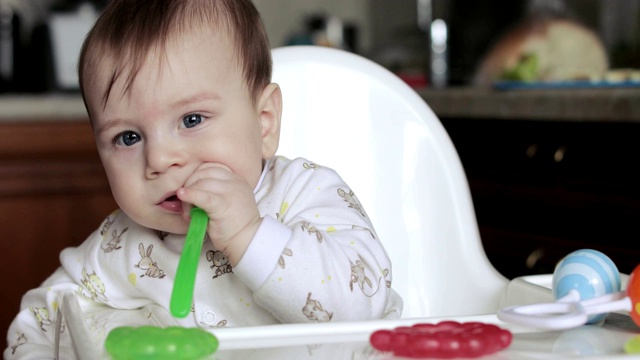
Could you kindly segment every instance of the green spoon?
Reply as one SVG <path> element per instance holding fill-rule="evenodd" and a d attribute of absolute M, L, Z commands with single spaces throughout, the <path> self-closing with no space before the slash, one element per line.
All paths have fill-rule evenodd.
<path fill-rule="evenodd" d="M 173 316 L 183 318 L 187 316 L 190 311 L 191 307 L 197 270 L 199 259 L 208 222 L 208 217 L 205 211 L 197 207 L 193 207 L 190 212 L 191 218 L 191 222 L 189 226 L 183 250 L 181 255 L 176 274 L 170 305 L 170 310 Z"/>

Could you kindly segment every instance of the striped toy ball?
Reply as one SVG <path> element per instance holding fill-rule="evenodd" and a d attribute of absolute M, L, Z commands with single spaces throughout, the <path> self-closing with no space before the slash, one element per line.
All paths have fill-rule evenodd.
<path fill-rule="evenodd" d="M 556 300 L 565 296 L 573 289 L 579 292 L 581 301 L 620 291 L 621 287 L 621 283 L 620 274 L 616 266 L 611 259 L 600 251 L 589 249 L 582 249 L 570 253 L 559 262 L 553 274 L 552 287 L 553 294 Z M 589 317 L 588 323 L 594 323 L 604 319 L 607 314 L 596 314 Z"/>

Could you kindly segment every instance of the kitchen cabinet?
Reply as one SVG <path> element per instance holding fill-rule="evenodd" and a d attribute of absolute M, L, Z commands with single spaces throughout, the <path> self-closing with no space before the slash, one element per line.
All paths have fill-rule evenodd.
<path fill-rule="evenodd" d="M 41 120 L 0 121 L 0 185 L 0 237 L 1 241 L 0 260 L 3 270 L 0 274 L 0 282 L 3 288 L 0 297 L 4 309 L 0 313 L 0 329 L 7 329 L 11 321 L 18 312 L 21 297 L 28 290 L 37 286 L 59 266 L 59 253 L 65 247 L 77 245 L 99 226 L 102 220 L 116 207 L 96 150 L 91 127 L 87 119 L 57 119 L 50 113 L 51 119 Z"/>
<path fill-rule="evenodd" d="M 558 92 L 549 104 L 540 95 L 536 101 L 540 109 L 530 106 L 510 107 L 508 101 L 516 101 L 514 97 L 537 97 L 531 93 L 489 93 L 485 101 L 496 101 L 493 112 L 483 103 L 481 115 L 472 112 L 473 102 L 458 103 L 467 110 L 456 109 L 455 97 L 442 98 L 442 94 L 424 96 L 439 116 L 457 149 L 469 181 L 484 248 L 490 260 L 499 271 L 509 278 L 531 274 L 552 273 L 558 261 L 572 251 L 584 248 L 600 250 L 612 259 L 622 273 L 630 273 L 640 261 L 640 244 L 637 225 L 640 218 L 640 176 L 636 165 L 640 156 L 640 123 L 627 112 L 629 107 L 616 96 L 601 102 L 602 108 L 583 116 L 584 107 L 571 110 L 579 114 L 569 114 L 566 110 L 572 107 L 571 102 L 563 105 L 559 101 L 568 93 Z M 576 103 L 585 102 L 587 98 L 599 93 L 574 93 Z M 640 103 L 640 93 L 632 92 L 629 102 Z M 555 115 L 549 112 L 549 107 L 556 109 Z M 604 91 L 603 96 L 613 95 Z M 544 96 L 553 97 L 553 92 Z"/>

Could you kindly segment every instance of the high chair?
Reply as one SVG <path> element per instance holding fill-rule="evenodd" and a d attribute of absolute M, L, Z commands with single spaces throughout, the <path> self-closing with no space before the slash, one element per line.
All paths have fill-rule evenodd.
<path fill-rule="evenodd" d="M 401 319 L 348 322 L 281 324 L 250 327 L 223 327 L 209 330 L 220 340 L 220 350 L 209 358 L 224 359 L 263 359 L 374 358 L 368 338 L 375 329 L 390 329 L 422 322 L 436 323 L 443 320 L 491 323 L 507 328 L 515 335 L 510 347 L 499 355 L 501 359 L 572 358 L 581 355 L 605 354 L 607 358 L 639 358 L 621 354 L 623 344 L 636 334 L 628 326 L 584 326 L 562 332 L 537 330 L 499 321 L 495 314 L 502 306 L 550 300 L 551 275 L 517 278 L 510 282 L 495 270 L 487 258 L 481 243 L 469 189 L 458 155 L 444 128 L 426 103 L 408 86 L 387 70 L 363 57 L 335 49 L 303 46 L 279 48 L 273 51 L 274 67 L 273 80 L 281 86 L 284 102 L 280 148 L 278 154 L 285 156 L 303 156 L 316 163 L 336 169 L 355 192 L 371 219 L 393 263 L 393 287 L 404 299 L 404 311 Z M 109 358 L 101 342 L 106 334 L 99 334 L 87 319 L 122 319 L 126 325 L 166 327 L 178 325 L 168 311 L 155 304 L 132 310 L 115 310 L 101 306 L 81 307 L 75 293 L 62 294 L 61 308 L 56 316 L 57 332 L 63 331 L 61 316 L 63 312 L 75 355 L 81 359 Z"/>
<path fill-rule="evenodd" d="M 303 157 L 336 170 L 353 190 L 368 214 L 392 261 L 393 287 L 404 299 L 403 318 L 433 316 L 467 315 L 496 312 L 508 281 L 489 262 L 482 245 L 467 181 L 458 155 L 445 129 L 427 104 L 406 84 L 382 66 L 360 56 L 340 50 L 310 46 L 279 47 L 273 51 L 274 68 L 273 81 L 281 86 L 283 97 L 283 109 L 281 139 L 278 154 L 291 157 Z"/>

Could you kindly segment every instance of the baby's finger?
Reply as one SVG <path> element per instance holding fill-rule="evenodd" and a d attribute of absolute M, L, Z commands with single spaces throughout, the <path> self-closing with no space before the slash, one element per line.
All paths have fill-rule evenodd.
<path fill-rule="evenodd" d="M 213 205 L 219 202 L 217 199 L 218 195 L 209 191 L 191 187 L 183 187 L 177 191 L 177 197 L 183 202 L 183 216 L 186 220 L 190 218 L 190 211 L 193 206 L 197 206 L 201 208 L 211 217 L 215 210 Z"/>
<path fill-rule="evenodd" d="M 220 163 L 207 162 L 202 164 L 195 170 L 197 171 L 210 168 L 221 168 L 227 170 L 228 172 L 232 172 L 232 171 L 227 165 Z"/>
<path fill-rule="evenodd" d="M 193 185 L 206 179 L 210 179 L 227 180 L 232 176 L 233 172 L 226 165 L 213 163 L 205 163 L 201 165 L 189 176 L 184 185 L 184 187 L 192 187 Z"/>

